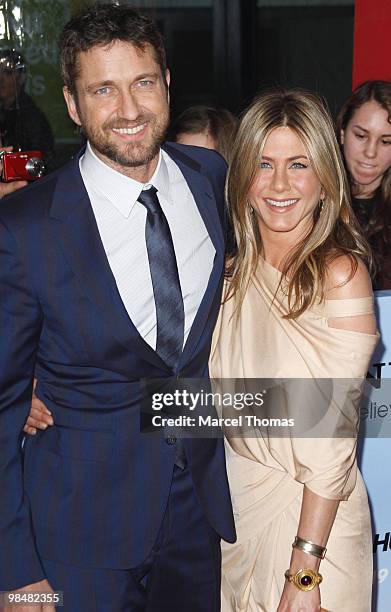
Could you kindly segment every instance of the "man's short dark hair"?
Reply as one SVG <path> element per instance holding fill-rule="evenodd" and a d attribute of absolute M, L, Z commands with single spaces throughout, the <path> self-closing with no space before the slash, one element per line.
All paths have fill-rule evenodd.
<path fill-rule="evenodd" d="M 79 74 L 79 68 L 78 57 L 80 52 L 84 52 L 96 46 L 105 46 L 117 41 L 130 43 L 143 52 L 147 45 L 151 46 L 155 55 L 155 59 L 161 70 L 164 82 L 166 69 L 166 57 L 163 38 L 153 21 L 127 6 L 121 6 L 110 4 L 96 4 L 83 11 L 69 21 L 65 26 L 59 41 L 60 62 L 63 81 L 73 95 L 76 93 L 75 82 Z"/>

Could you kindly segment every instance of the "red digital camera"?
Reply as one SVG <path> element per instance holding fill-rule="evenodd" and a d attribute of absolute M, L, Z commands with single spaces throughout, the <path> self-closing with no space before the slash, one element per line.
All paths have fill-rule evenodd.
<path fill-rule="evenodd" d="M 38 151 L 10 152 L 2 151 L 0 157 L 3 165 L 2 180 L 5 182 L 17 181 L 21 180 L 28 181 L 33 181 L 43 176 L 45 169 L 42 152 Z"/>

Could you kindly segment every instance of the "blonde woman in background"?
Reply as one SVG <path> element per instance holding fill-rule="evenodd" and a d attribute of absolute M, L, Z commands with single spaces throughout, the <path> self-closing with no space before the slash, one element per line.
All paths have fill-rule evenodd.
<path fill-rule="evenodd" d="M 285 378 L 364 378 L 372 352 L 378 340 L 369 273 L 370 254 L 351 210 L 345 173 L 331 120 L 321 101 L 313 94 L 296 90 L 266 92 L 257 98 L 242 119 L 236 139 L 228 178 L 227 193 L 238 248 L 228 262 L 225 296 L 214 336 L 210 364 L 211 377 L 224 379 Z M 353 416 L 339 412 L 349 437 L 309 439 L 255 435 L 248 437 L 229 437 L 226 441 L 227 463 L 238 537 L 234 545 L 223 544 L 222 611 L 227 612 L 318 612 L 321 608 L 338 612 L 369 612 L 371 605 L 372 554 L 370 517 L 366 490 L 356 463 L 357 405 L 352 405 Z M 303 405 L 303 410 L 311 411 L 311 405 Z"/>

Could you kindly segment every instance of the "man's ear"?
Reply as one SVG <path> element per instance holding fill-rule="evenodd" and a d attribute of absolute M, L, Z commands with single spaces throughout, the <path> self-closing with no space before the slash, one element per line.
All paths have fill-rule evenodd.
<path fill-rule="evenodd" d="M 342 128 L 340 131 L 339 140 L 341 145 L 345 144 L 344 143 L 344 131 Z"/>
<path fill-rule="evenodd" d="M 63 93 L 64 97 L 67 107 L 69 116 L 77 125 L 81 126 L 81 122 L 78 111 L 76 102 L 74 97 L 70 91 L 67 86 L 63 86 Z"/>

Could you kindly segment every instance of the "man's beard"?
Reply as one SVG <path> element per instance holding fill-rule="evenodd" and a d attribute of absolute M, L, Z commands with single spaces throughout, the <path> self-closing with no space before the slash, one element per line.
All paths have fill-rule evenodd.
<path fill-rule="evenodd" d="M 141 116 L 130 126 L 126 119 L 111 120 L 109 124 L 104 124 L 101 130 L 94 129 L 87 125 L 83 125 L 83 130 L 92 147 L 98 152 L 112 161 L 117 165 L 128 168 L 134 168 L 146 165 L 158 155 L 160 146 L 164 140 L 169 121 L 169 114 L 168 110 L 158 116 L 147 114 Z M 140 125 L 148 122 L 150 131 L 147 143 L 142 141 L 133 143 L 128 143 L 121 146 L 113 143 L 106 134 L 114 128 L 120 128 L 135 127 L 135 124 Z"/>

